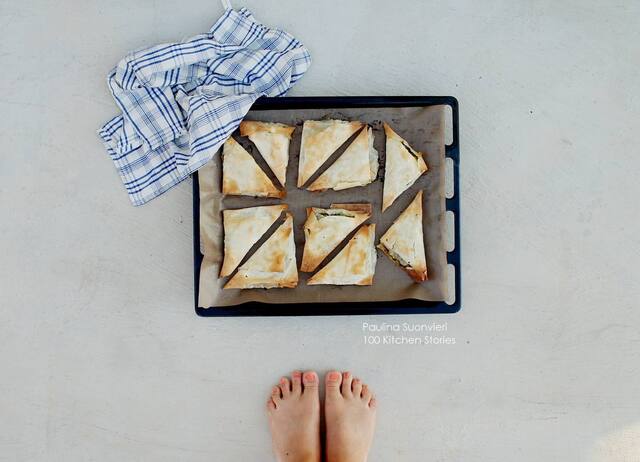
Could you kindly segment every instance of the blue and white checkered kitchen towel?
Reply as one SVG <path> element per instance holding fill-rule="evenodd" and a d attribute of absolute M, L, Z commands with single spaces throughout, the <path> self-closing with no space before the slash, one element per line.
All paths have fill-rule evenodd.
<path fill-rule="evenodd" d="M 108 83 L 114 98 L 122 113 L 105 124 L 98 132 L 115 164 L 133 204 L 140 205 L 156 197 L 180 182 L 209 161 L 240 123 L 259 96 L 282 96 L 307 70 L 311 62 L 307 49 L 288 32 L 268 28 L 257 22 L 247 9 L 234 10 L 224 1 L 227 10 L 208 32 L 181 43 L 164 44 L 132 52 L 124 58 L 108 76 Z"/>

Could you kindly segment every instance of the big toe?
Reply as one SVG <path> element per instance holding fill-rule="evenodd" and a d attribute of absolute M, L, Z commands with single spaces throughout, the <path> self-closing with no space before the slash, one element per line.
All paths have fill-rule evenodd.
<path fill-rule="evenodd" d="M 326 397 L 331 399 L 335 398 L 340 397 L 340 387 L 342 380 L 342 374 L 339 372 L 334 370 L 327 373 L 325 377 L 325 385 Z"/>

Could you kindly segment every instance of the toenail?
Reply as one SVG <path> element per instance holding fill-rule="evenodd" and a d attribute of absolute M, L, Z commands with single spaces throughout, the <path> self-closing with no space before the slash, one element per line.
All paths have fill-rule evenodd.
<path fill-rule="evenodd" d="M 350 372 L 346 371 L 348 372 L 344 372 L 343 374 L 344 378 L 348 378 L 350 376 Z"/>
<path fill-rule="evenodd" d="M 354 379 L 354 383 L 359 383 L 360 381 L 360 379 L 356 378 Z"/>
<path fill-rule="evenodd" d="M 338 381 L 340 377 L 340 374 L 337 372 L 331 372 L 328 377 L 329 380 L 332 381 Z"/>
<path fill-rule="evenodd" d="M 314 374 L 310 372 L 308 374 L 307 372 L 304 376 L 305 381 L 312 382 L 316 381 L 315 380 L 315 374 Z"/>
<path fill-rule="evenodd" d="M 302 374 L 300 372 L 296 371 L 297 372 L 293 372 L 293 374 L 292 374 L 294 378 L 300 378 Z"/>
<path fill-rule="evenodd" d="M 283 377 L 283 378 L 280 379 L 280 383 L 282 384 L 286 384 L 287 383 L 287 379 Z"/>

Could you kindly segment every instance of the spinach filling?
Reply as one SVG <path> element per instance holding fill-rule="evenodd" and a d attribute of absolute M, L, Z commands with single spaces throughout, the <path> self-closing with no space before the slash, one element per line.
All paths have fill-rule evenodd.
<path fill-rule="evenodd" d="M 403 268 L 407 269 L 411 269 L 412 268 L 411 263 L 406 261 L 399 255 L 394 251 L 386 246 L 384 244 L 380 243 L 381 250 L 382 250 L 394 261 L 400 266 Z"/>
<path fill-rule="evenodd" d="M 402 144 L 405 149 L 417 160 L 419 158 L 419 154 L 405 142 L 403 140 Z"/>
<path fill-rule="evenodd" d="M 314 212 L 316 217 L 316 219 L 320 220 L 325 217 L 334 216 L 341 216 L 345 217 L 354 218 L 355 216 L 341 210 L 331 211 L 327 210 L 327 211 L 318 212 Z"/>

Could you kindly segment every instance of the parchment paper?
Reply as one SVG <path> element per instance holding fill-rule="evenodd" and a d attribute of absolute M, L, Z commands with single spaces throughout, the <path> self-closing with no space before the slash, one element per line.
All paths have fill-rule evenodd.
<path fill-rule="evenodd" d="M 444 106 L 431 107 L 330 109 L 250 111 L 245 120 L 278 122 L 296 126 L 291 142 L 289 166 L 287 172 L 287 196 L 281 200 L 233 196 L 223 197 L 221 191 L 221 156 L 217 154 L 211 162 L 199 171 L 201 251 L 204 255 L 200 274 L 199 307 L 233 306 L 248 301 L 258 301 L 268 303 L 340 302 L 363 301 L 388 301 L 412 298 L 428 301 L 444 301 L 447 297 L 447 271 L 445 237 L 445 187 Z M 222 210 L 285 202 L 293 214 L 298 267 L 301 261 L 304 243 L 303 226 L 306 216 L 306 206 L 328 207 L 333 203 L 370 202 L 373 207 L 372 217 L 367 223 L 376 223 L 376 242 L 414 197 L 420 188 L 424 191 L 423 209 L 425 246 L 429 280 L 419 284 L 412 281 L 408 275 L 379 250 L 373 286 L 307 286 L 306 281 L 312 273 L 299 272 L 300 281 L 296 289 L 222 289 L 228 278 L 217 278 L 223 259 L 223 242 Z M 370 185 L 338 191 L 312 192 L 296 188 L 301 133 L 303 120 L 327 119 L 358 120 L 373 125 L 374 145 L 379 154 L 380 167 L 377 180 Z M 415 149 L 424 153 L 429 170 L 382 214 L 381 209 L 385 154 L 385 137 L 382 125 L 384 120 Z M 234 137 L 246 147 L 255 149 L 247 140 L 236 133 Z"/>

